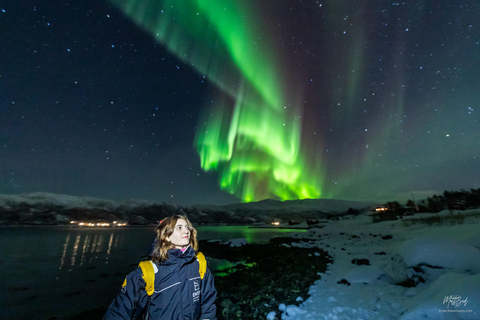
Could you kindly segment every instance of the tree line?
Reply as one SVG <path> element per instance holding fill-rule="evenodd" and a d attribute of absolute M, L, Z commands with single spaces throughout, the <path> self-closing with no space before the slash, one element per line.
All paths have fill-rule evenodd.
<path fill-rule="evenodd" d="M 468 190 L 448 191 L 444 190 L 443 194 L 433 196 L 417 201 L 409 199 L 404 206 L 397 201 L 386 202 L 383 206 L 389 210 L 378 214 L 377 220 L 381 221 L 389 218 L 394 219 L 399 216 L 425 212 L 437 213 L 443 210 L 462 210 L 480 208 L 480 189 L 472 189 Z"/>

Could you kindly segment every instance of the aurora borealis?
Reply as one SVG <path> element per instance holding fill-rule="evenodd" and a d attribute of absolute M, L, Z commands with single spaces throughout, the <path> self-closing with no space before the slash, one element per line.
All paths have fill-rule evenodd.
<path fill-rule="evenodd" d="M 196 137 L 196 142 L 201 161 L 201 167 L 205 170 L 219 170 L 220 187 L 247 202 L 271 198 L 284 200 L 320 197 L 320 175 L 314 174 L 315 170 L 305 165 L 300 148 L 301 123 L 297 117 L 302 111 L 297 105 L 287 109 L 288 101 L 283 92 L 284 87 L 276 74 L 275 51 L 269 52 L 270 48 L 257 42 L 258 38 L 268 39 L 270 35 L 261 36 L 261 26 L 256 26 L 253 11 L 243 7 L 249 2 L 227 2 L 218 0 L 166 1 L 150 1 L 112 0 L 129 16 L 174 54 L 212 81 L 221 89 L 223 97 L 205 112 Z"/>
<path fill-rule="evenodd" d="M 1 8 L 0 21 L 7 26 L 0 52 L 5 62 L 0 72 L 0 88 L 2 108 L 2 181 L 0 193 L 18 193 L 42 191 L 118 199 L 138 198 L 185 203 L 217 203 L 279 199 L 327 198 L 382 201 L 395 199 L 420 198 L 447 190 L 478 188 L 480 176 L 480 137 L 478 109 L 480 77 L 476 71 L 480 58 L 480 29 L 476 23 L 480 4 L 474 1 L 418 1 L 414 2 L 354 1 L 303 1 L 135 0 L 87 1 L 81 4 L 28 2 L 24 5 L 8 0 Z"/>

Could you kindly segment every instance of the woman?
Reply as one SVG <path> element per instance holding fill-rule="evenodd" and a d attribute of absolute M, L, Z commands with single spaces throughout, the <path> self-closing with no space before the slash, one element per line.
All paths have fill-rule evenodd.
<path fill-rule="evenodd" d="M 112 303 L 104 316 L 103 320 L 116 319 L 136 319 L 141 315 L 148 319 L 157 320 L 196 319 L 209 320 L 216 319 L 216 308 L 215 304 L 216 294 L 213 276 L 207 267 L 204 275 L 200 275 L 200 265 L 195 253 L 198 248 L 197 232 L 186 217 L 179 215 L 175 215 L 162 220 L 157 228 L 157 236 L 152 258 L 154 272 L 154 289 L 148 286 L 146 280 L 150 282 L 140 266 L 127 276 L 121 290 Z M 147 294 L 146 286 L 150 288 L 151 297 Z"/>

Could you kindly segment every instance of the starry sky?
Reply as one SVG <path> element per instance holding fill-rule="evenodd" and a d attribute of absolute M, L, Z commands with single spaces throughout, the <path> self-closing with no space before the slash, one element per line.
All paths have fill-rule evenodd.
<path fill-rule="evenodd" d="M 103 198 L 121 201 L 133 198 L 187 204 L 222 204 L 266 199 L 324 198 L 378 201 L 420 199 L 435 193 L 480 187 L 480 3 L 475 0 L 422 0 L 415 1 L 327 0 L 323 1 L 251 0 L 141 0 L 27 1 L 5 0 L 0 5 L 0 194 L 43 192 Z"/>

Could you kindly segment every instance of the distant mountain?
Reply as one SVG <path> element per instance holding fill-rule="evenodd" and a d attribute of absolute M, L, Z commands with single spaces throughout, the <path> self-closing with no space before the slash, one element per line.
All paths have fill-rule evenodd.
<path fill-rule="evenodd" d="M 216 206 L 210 205 L 198 205 L 194 207 L 200 210 L 213 209 L 219 211 L 226 211 L 231 212 L 240 217 L 254 217 L 258 220 L 269 222 L 276 220 L 289 221 L 301 221 L 309 219 L 323 219 L 346 214 L 351 210 L 357 213 L 371 209 L 376 204 L 369 202 L 351 201 L 327 199 L 315 199 L 293 200 L 279 201 L 277 200 L 268 199 L 257 202 L 243 203 Z"/>
<path fill-rule="evenodd" d="M 93 221 L 100 222 L 123 221 L 129 224 L 140 225 L 156 223 L 163 218 L 175 214 L 187 215 L 191 221 L 197 224 L 213 224 L 217 223 L 238 224 L 247 224 L 282 220 L 287 221 L 291 220 L 302 221 L 309 219 L 327 218 L 333 216 L 347 214 L 348 210 L 363 211 L 371 207 L 373 203 L 325 199 L 292 200 L 288 201 L 265 200 L 258 202 L 225 205 L 221 206 L 213 205 L 205 205 L 185 206 L 173 203 L 154 202 L 134 199 L 118 203 L 112 200 L 47 193 L 35 193 L 15 195 L 0 195 L 0 225 L 62 225 L 70 224 L 72 220 L 77 221 L 89 222 Z"/>
<path fill-rule="evenodd" d="M 218 210 L 223 210 L 236 212 L 239 211 L 270 211 L 274 210 L 278 211 L 301 212 L 313 210 L 314 211 L 320 211 L 326 213 L 337 213 L 346 211 L 350 208 L 357 209 L 364 209 L 376 205 L 376 203 L 369 202 L 326 199 L 314 199 L 292 200 L 281 201 L 268 199 L 257 202 L 243 203 L 216 206 L 210 205 L 196 205 L 195 207 L 200 209 L 205 208 L 214 208 Z"/>

